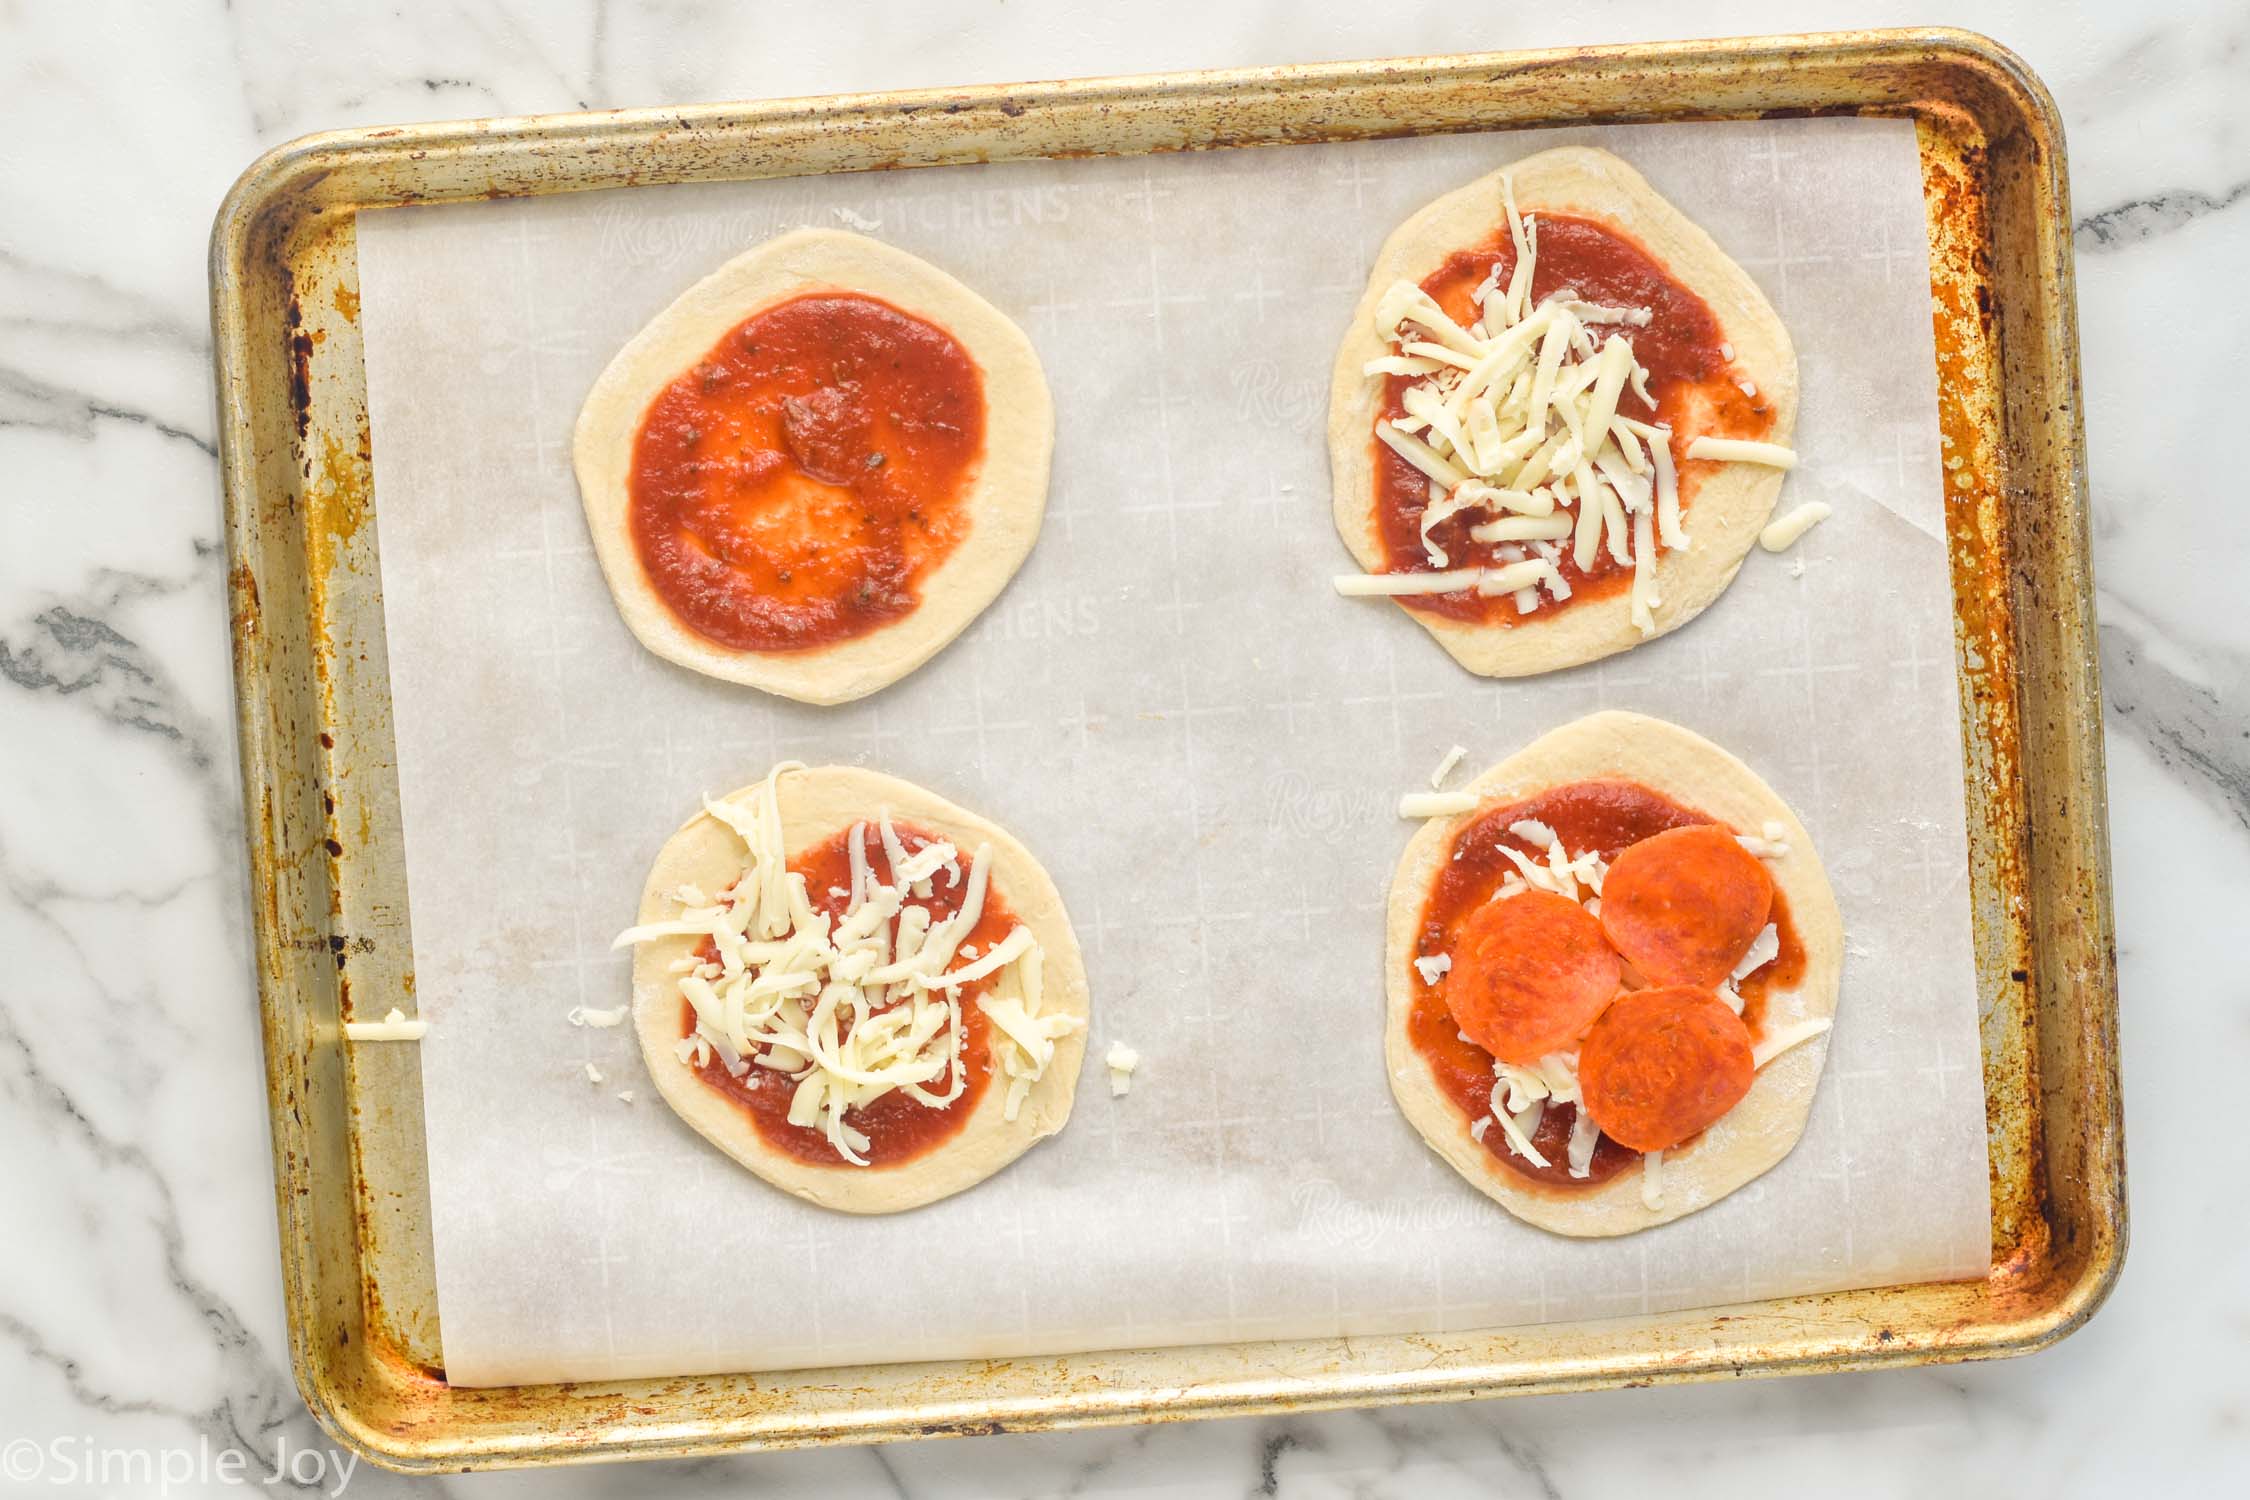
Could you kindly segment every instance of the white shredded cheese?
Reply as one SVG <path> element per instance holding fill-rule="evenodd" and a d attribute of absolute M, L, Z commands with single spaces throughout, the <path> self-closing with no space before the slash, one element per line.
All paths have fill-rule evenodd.
<path fill-rule="evenodd" d="M 1566 1160 L 1570 1177 L 1582 1179 L 1589 1177 L 1592 1159 L 1601 1138 L 1599 1127 L 1588 1112 L 1581 1106 L 1576 1115 L 1566 1149 Z"/>
<path fill-rule="evenodd" d="M 1775 1058 L 1804 1042 L 1829 1031 L 1833 1022 L 1826 1018 L 1816 1018 L 1793 1023 L 1770 1032 L 1753 1047 L 1753 1067 L 1760 1070 Z"/>
<path fill-rule="evenodd" d="M 1642 1184 L 1642 1201 L 1645 1208 L 1651 1211 L 1658 1211 L 1662 1205 L 1662 1151 L 1652 1151 L 1645 1154 Z"/>
<path fill-rule="evenodd" d="M 1412 963 L 1426 985 L 1435 985 L 1451 969 L 1452 961 L 1450 954 L 1416 957 Z"/>
<path fill-rule="evenodd" d="M 1528 1067 L 1494 1060 L 1495 1083 L 1494 1108 L 1519 1114 L 1534 1104 L 1547 1102 L 1576 1103 L 1580 1096 L 1576 1052 L 1546 1054 L 1536 1065 Z"/>
<path fill-rule="evenodd" d="M 1692 439 L 1686 450 L 1686 457 L 1692 460 L 1757 463 L 1786 470 L 1794 467 L 1797 459 L 1794 451 L 1782 445 L 1750 440 L 1721 438 L 1705 435 Z"/>
<path fill-rule="evenodd" d="M 602 1028 L 613 1028 L 622 1023 L 630 1013 L 630 1005 L 622 1005 L 609 1009 L 600 1009 L 578 1006 L 571 1008 L 566 1018 L 572 1026 Z"/>
<path fill-rule="evenodd" d="M 590 1061 L 583 1064 L 583 1069 L 587 1082 L 591 1085 L 600 1085 L 604 1080 L 604 1076 L 597 1066 Z"/>
<path fill-rule="evenodd" d="M 1745 953 L 1735 966 L 1730 977 L 1732 981 L 1738 982 L 1776 958 L 1780 948 L 1777 925 L 1769 923 L 1758 932 Z"/>
<path fill-rule="evenodd" d="M 1794 545 L 1809 530 L 1832 515 L 1832 508 L 1824 502 L 1809 500 L 1767 525 L 1759 534 L 1759 546 L 1769 552 L 1782 552 Z"/>
<path fill-rule="evenodd" d="M 1528 1133 L 1514 1116 L 1496 1106 L 1492 1119 L 1497 1123 L 1511 1152 L 1529 1162 L 1535 1167 L 1543 1169 L 1550 1165 L 1547 1159 L 1533 1144 Z M 1532 1127 L 1536 1129 L 1537 1115 L 1531 1117 Z"/>
<path fill-rule="evenodd" d="M 633 1090 L 629 1089 L 617 1092 L 616 1097 L 620 1102 L 630 1105 L 634 1102 L 635 1096 Z"/>
<path fill-rule="evenodd" d="M 1466 747 L 1456 743 L 1447 752 L 1430 776 L 1429 783 L 1433 790 L 1440 788 L 1449 775 L 1467 754 Z"/>
<path fill-rule="evenodd" d="M 1121 1097 L 1129 1092 L 1130 1080 L 1140 1061 L 1140 1053 L 1120 1040 L 1111 1044 L 1105 1056 L 1105 1064 L 1108 1071 L 1112 1097 Z"/>
<path fill-rule="evenodd" d="M 1478 805 L 1478 796 L 1468 792 L 1409 792 L 1401 796 L 1399 804 L 1399 817 L 1406 819 L 1418 819 L 1457 815 L 1471 811 Z"/>
<path fill-rule="evenodd" d="M 1474 591 L 1485 596 L 1512 594 L 1529 585 L 1562 583 L 1556 569 L 1542 559 L 1529 559 L 1499 567 L 1453 569 L 1434 572 L 1337 575 L 1332 581 L 1338 593 L 1347 596 L 1420 596 Z"/>
<path fill-rule="evenodd" d="M 717 958 L 677 972 L 678 991 L 696 1018 L 692 1033 L 674 1050 L 684 1064 L 702 1068 L 715 1058 L 737 1079 L 760 1067 L 792 1087 L 789 1123 L 819 1131 L 844 1161 L 865 1167 L 870 1139 L 852 1123 L 852 1113 L 895 1091 L 930 1109 L 948 1107 L 966 1089 L 962 1016 L 964 987 L 989 979 L 992 985 L 974 1001 L 994 1023 L 993 1058 L 1007 1085 L 1005 1115 L 1011 1121 L 1053 1057 L 1055 1040 L 1082 1027 L 1078 1018 L 1040 1012 L 1042 951 L 1027 928 L 1018 926 L 980 955 L 966 941 L 981 921 L 992 872 L 989 845 L 974 851 L 964 883 L 954 846 L 937 840 L 909 853 L 883 809 L 874 827 L 859 823 L 848 833 L 855 851 L 848 907 L 840 918 L 813 909 L 802 876 L 789 871 L 777 789 L 780 776 L 802 765 L 785 761 L 741 799 L 705 803 L 706 814 L 742 839 L 745 859 L 739 876 L 708 903 L 625 931 L 614 947 L 673 937 L 710 943 Z M 911 898 L 930 894 L 932 878 L 948 870 L 963 896 L 953 915 L 937 920 Z M 878 879 L 864 847 L 870 831 L 879 834 L 888 878 Z"/>
<path fill-rule="evenodd" d="M 427 1034 L 428 1023 L 419 1019 L 408 1019 L 400 1009 L 392 1008 L 380 1022 L 346 1021 L 342 1027 L 345 1038 L 352 1041 L 419 1041 Z"/>

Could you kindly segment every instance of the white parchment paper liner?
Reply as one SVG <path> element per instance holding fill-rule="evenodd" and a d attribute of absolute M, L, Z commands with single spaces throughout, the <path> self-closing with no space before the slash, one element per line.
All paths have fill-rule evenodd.
<path fill-rule="evenodd" d="M 1910 123 L 1824 120 L 1575 130 L 669 188 L 363 214 L 359 245 L 382 559 L 417 970 L 439 1304 L 449 1379 L 484 1384 L 1492 1325 L 1643 1312 L 1901 1281 L 1981 1276 L 1989 1258 L 1986 1158 L 1922 195 Z M 1787 559 L 1755 553 L 1729 594 L 1689 628 L 1605 664 L 1522 683 L 1473 680 L 1389 604 L 1337 599 L 1322 422 L 1328 362 L 1380 237 L 1422 202 L 1521 153 L 1576 141 L 1624 154 L 1757 277 L 1790 325 L 1802 365 L 1801 466 L 1780 503 L 1824 497 L 1837 511 Z M 1391 810 L 1457 739 L 1481 767 L 1555 724 L 1609 705 L 1670 717 L 1740 753 L 1814 830 L 1847 919 L 1849 954 L 1834 1046 L 1803 1144 L 1766 1178 L 1702 1214 L 1617 1242 L 1566 1242 L 1509 1219 L 1428 1153 L 1393 1108 L 1381 1068 L 1381 897 L 1407 829 Z M 738 250 L 796 223 L 863 227 L 954 272 L 1024 324 L 1047 364 L 1061 428 L 1046 532 L 1022 574 L 970 634 L 905 683 L 845 708 L 809 709 L 685 674 L 635 646 L 591 561 L 566 449 L 579 401 L 613 351 L 678 292 Z M 1096 1018 L 1076 1115 L 1066 1132 L 976 1191 L 889 1221 L 836 1217 L 771 1191 L 696 1138 L 652 1095 L 628 1032 L 572 1029 L 567 1010 L 625 1001 L 628 960 L 609 953 L 657 847 L 705 793 L 758 777 L 777 756 L 869 763 L 922 783 L 1014 829 L 1062 885 L 1088 955 Z M 1144 1055 L 1128 1098 L 1109 1099 L 1098 1060 L 1115 1037 Z"/>

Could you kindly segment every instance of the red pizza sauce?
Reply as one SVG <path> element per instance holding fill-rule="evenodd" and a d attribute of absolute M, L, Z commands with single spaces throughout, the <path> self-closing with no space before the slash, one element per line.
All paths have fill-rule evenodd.
<path fill-rule="evenodd" d="M 1535 860 L 1547 853 L 1508 832 L 1513 823 L 1529 819 L 1547 824 L 1572 856 L 1591 851 L 1610 861 L 1632 844 L 1672 828 L 1717 821 L 1636 782 L 1591 779 L 1562 786 L 1484 813 L 1459 831 L 1424 903 L 1413 958 L 1452 953 L 1460 926 L 1490 898 L 1515 867 L 1499 850 L 1502 843 Z M 1495 1075 L 1492 1055 L 1463 1038 L 1437 987 L 1424 983 L 1416 970 L 1407 1025 L 1409 1041 L 1427 1065 L 1438 1088 L 1471 1122 L 1489 1114 Z M 1602 1136 L 1585 1179 L 1569 1176 L 1566 1146 L 1577 1116 L 1576 1104 L 1549 1103 L 1531 1140 L 1550 1165 L 1541 1169 L 1513 1153 L 1499 1128 L 1487 1129 L 1482 1143 L 1492 1158 L 1526 1180 L 1560 1190 L 1592 1186 L 1636 1163 L 1641 1154 Z M 1779 955 L 1736 986 L 1745 999 L 1743 1018 L 1755 1041 L 1763 1035 L 1762 1018 L 1767 993 L 1801 982 L 1807 956 L 1777 885 L 1769 919 L 1777 928 Z"/>
<path fill-rule="evenodd" d="M 1597 346 L 1614 333 L 1629 337 L 1657 406 L 1651 412 L 1629 386 L 1619 400 L 1622 416 L 1671 427 L 1683 521 L 1692 531 L 1690 506 L 1704 476 L 1720 465 L 1684 458 L 1691 436 L 1708 432 L 1755 439 L 1771 431 L 1774 413 L 1762 398 L 1745 396 L 1720 349 L 1726 338 L 1717 319 L 1703 299 L 1674 279 L 1637 242 L 1609 226 L 1576 217 L 1536 214 L 1537 251 L 1532 280 L 1532 302 L 1570 288 L 1583 300 L 1612 306 L 1649 307 L 1653 316 L 1648 326 L 1589 325 Z M 1423 547 L 1419 520 L 1431 493 L 1427 477 L 1374 436 L 1369 436 L 1376 488 L 1375 516 L 1387 572 L 1436 572 Z M 1403 606 L 1469 622 L 1511 624 L 1520 618 L 1547 619 L 1558 609 L 1626 587 L 1633 570 L 1616 564 L 1604 546 L 1590 569 L 1580 570 L 1566 542 L 1558 568 L 1572 591 L 1568 601 L 1544 597 L 1534 616 L 1519 617 L 1510 598 L 1469 593 L 1400 597 Z M 1504 226 L 1485 244 L 1455 253 L 1420 286 L 1464 328 L 1482 315 L 1470 295 L 1497 264 L 1504 289 L 1516 263 L 1512 241 Z M 1438 523 L 1430 534 L 1455 568 L 1498 565 L 1499 543 L 1473 542 L 1468 531 L 1490 517 L 1466 511 Z M 1404 418 L 1403 393 L 1423 377 L 1386 375 L 1380 420 Z"/>
<path fill-rule="evenodd" d="M 780 651 L 838 643 L 899 619 L 917 607 L 920 583 L 968 531 L 967 498 L 983 453 L 986 418 L 982 371 L 946 331 L 869 295 L 822 291 L 775 304 L 739 324 L 650 403 L 635 440 L 629 482 L 631 534 L 649 584 L 684 625 L 721 646 L 748 651 Z"/>
<path fill-rule="evenodd" d="M 995 975 L 964 985 L 961 991 L 964 1092 L 948 1106 L 933 1109 L 898 1089 L 846 1114 L 846 1122 L 868 1137 L 868 1168 L 858 1168 L 839 1155 L 822 1130 L 790 1124 L 787 1116 L 797 1083 L 788 1073 L 753 1063 L 741 1079 L 734 1078 L 715 1054 L 700 1071 L 701 1079 L 742 1106 L 764 1143 L 805 1164 L 865 1171 L 906 1164 L 947 1142 L 961 1130 L 985 1092 L 991 1076 L 990 1024 L 975 998 L 991 989 Z M 789 868 L 805 877 L 809 902 L 816 910 L 840 920 L 850 903 L 849 830 L 790 857 Z M 996 889 L 988 886 L 979 922 L 965 941 L 984 953 L 1019 924 Z M 907 904 L 928 910 L 933 925 L 956 914 L 967 889 L 967 855 L 963 855 L 961 881 L 949 884 L 945 871 L 932 878 L 930 897 L 909 896 Z M 872 877 L 888 882 L 891 872 L 876 826 L 865 824 L 865 851 Z M 893 818 L 893 827 L 909 856 L 937 838 Z M 682 1000 L 682 1037 L 695 1033 L 693 1008 Z M 950 1078 L 943 1076 L 923 1087 L 940 1096 L 950 1089 Z M 705 957 L 716 957 L 707 944 Z"/>

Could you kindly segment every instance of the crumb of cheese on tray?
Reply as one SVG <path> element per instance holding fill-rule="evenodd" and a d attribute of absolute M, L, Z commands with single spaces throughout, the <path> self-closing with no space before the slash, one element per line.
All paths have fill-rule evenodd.
<path fill-rule="evenodd" d="M 418 1019 L 408 1019 L 400 1009 L 392 1008 L 381 1021 L 346 1021 L 343 1028 L 346 1039 L 353 1041 L 420 1041 L 427 1032 L 428 1022 Z"/>
<path fill-rule="evenodd" d="M 1111 1043 L 1105 1058 L 1112 1096 L 1118 1097 L 1129 1093 L 1130 1080 L 1140 1061 L 1140 1054 L 1132 1047 L 1121 1041 Z"/>

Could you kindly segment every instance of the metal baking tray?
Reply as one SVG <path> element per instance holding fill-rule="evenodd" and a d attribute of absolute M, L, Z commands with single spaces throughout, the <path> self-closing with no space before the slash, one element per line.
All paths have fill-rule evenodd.
<path fill-rule="evenodd" d="M 250 166 L 216 216 L 210 261 L 245 806 L 292 1364 L 305 1401 L 333 1436 L 384 1465 L 426 1471 L 1148 1421 L 1926 1363 L 2025 1353 L 2056 1341 L 2087 1319 L 2116 1279 L 2126 1241 L 2113 936 L 2068 202 L 2061 126 L 2053 100 L 2017 57 L 1959 30 L 1916 30 L 1481 55 L 434 124 L 311 135 Z M 353 214 L 395 204 L 1038 157 L 1148 153 L 1581 123 L 1809 115 L 1884 114 L 1916 121 L 1926 184 L 1948 497 L 1990 1150 L 1994 1266 L 1984 1282 L 1897 1286 L 1639 1318 L 1466 1333 L 1215 1345 L 1086 1355 L 497 1389 L 454 1389 L 441 1369 L 417 1061 L 409 1050 L 343 1047 L 338 1016 L 411 1005 L 414 987 L 373 512 Z"/>

